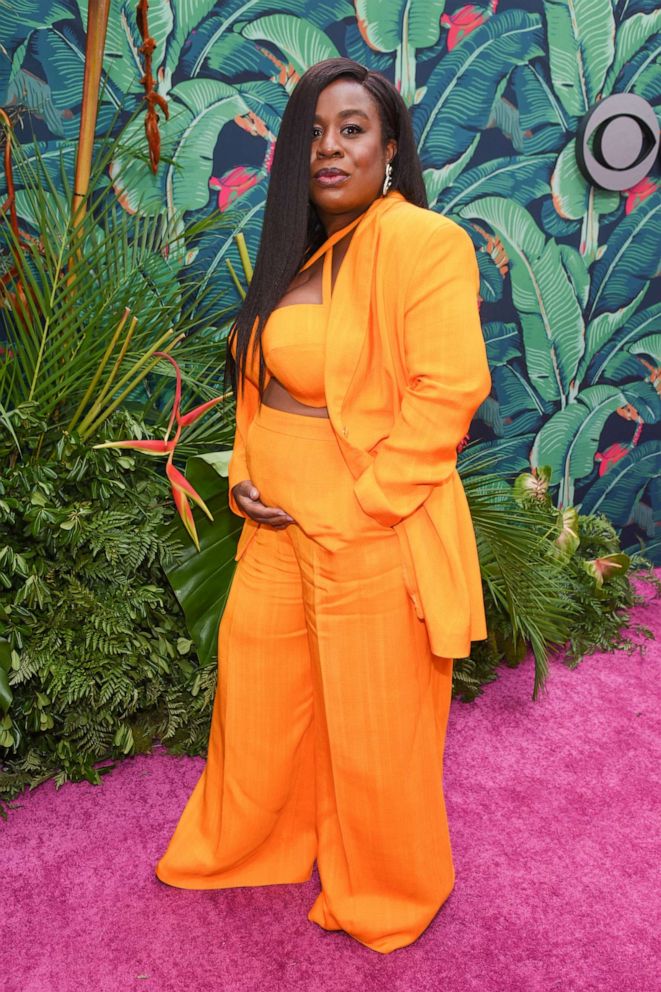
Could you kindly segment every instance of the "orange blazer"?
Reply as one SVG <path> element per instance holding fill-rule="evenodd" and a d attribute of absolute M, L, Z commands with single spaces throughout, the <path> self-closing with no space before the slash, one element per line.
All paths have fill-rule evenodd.
<path fill-rule="evenodd" d="M 356 227 L 333 288 L 329 309 L 324 379 L 329 418 L 346 462 L 355 479 L 354 492 L 363 510 L 383 525 L 392 526 L 400 541 L 404 582 L 420 620 L 426 623 L 433 654 L 460 659 L 469 655 L 471 641 L 487 637 L 480 571 L 474 531 L 464 490 L 456 468 L 457 446 L 467 432 L 476 409 L 491 391 L 491 380 L 478 310 L 479 271 L 472 242 L 466 232 L 451 219 L 410 203 L 396 190 L 377 198 L 361 216 L 329 238 L 302 268 L 306 268 L 352 228 Z M 260 525 L 241 512 L 231 494 L 232 487 L 248 477 L 244 442 L 258 403 L 256 380 L 248 378 L 237 402 L 234 446 L 228 469 L 231 510 L 246 519 L 234 559 L 238 561 Z"/>

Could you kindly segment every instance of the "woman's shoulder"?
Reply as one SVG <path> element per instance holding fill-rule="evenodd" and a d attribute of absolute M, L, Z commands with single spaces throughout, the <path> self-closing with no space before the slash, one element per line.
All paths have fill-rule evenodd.
<path fill-rule="evenodd" d="M 381 231 L 384 247 L 396 249 L 398 246 L 409 258 L 411 252 L 422 247 L 432 236 L 454 239 L 469 238 L 462 226 L 448 217 L 428 208 L 421 207 L 402 198 L 397 200 L 390 209 L 384 212 L 381 218 Z"/>

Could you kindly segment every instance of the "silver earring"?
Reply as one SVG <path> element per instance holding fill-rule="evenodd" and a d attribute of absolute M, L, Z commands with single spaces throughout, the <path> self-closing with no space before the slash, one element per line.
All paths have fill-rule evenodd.
<path fill-rule="evenodd" d="M 382 192 L 384 196 L 386 195 L 390 186 L 392 182 L 392 166 L 389 161 L 386 166 L 385 180 L 383 185 Z"/>

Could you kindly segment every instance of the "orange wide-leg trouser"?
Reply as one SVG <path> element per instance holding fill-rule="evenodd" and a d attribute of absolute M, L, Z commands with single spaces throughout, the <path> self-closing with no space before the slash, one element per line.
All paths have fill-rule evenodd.
<path fill-rule="evenodd" d="M 343 930 L 368 947 L 385 954 L 412 942 L 424 931 L 453 888 L 454 872 L 442 784 L 444 741 L 451 694 L 452 660 L 432 655 L 425 629 L 406 591 L 397 534 L 364 514 L 352 490 L 352 479 L 328 419 L 289 413 L 263 405 L 251 424 L 246 444 L 250 476 L 264 503 L 283 507 L 297 522 L 282 530 L 260 526 L 237 564 L 219 630 L 218 676 L 206 765 L 186 805 L 167 848 L 155 868 L 159 880 L 191 890 L 301 882 L 310 878 L 316 857 L 322 887 L 307 916 L 326 930 Z"/>

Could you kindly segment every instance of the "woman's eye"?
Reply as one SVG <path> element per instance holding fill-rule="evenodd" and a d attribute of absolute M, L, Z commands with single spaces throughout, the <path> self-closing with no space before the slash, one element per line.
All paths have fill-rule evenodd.
<path fill-rule="evenodd" d="M 362 128 L 357 125 L 351 124 L 352 125 L 347 125 L 341 130 L 345 131 L 349 131 L 352 133 L 362 133 Z M 316 138 L 320 136 L 320 129 L 316 127 L 313 127 L 313 138 Z"/>

